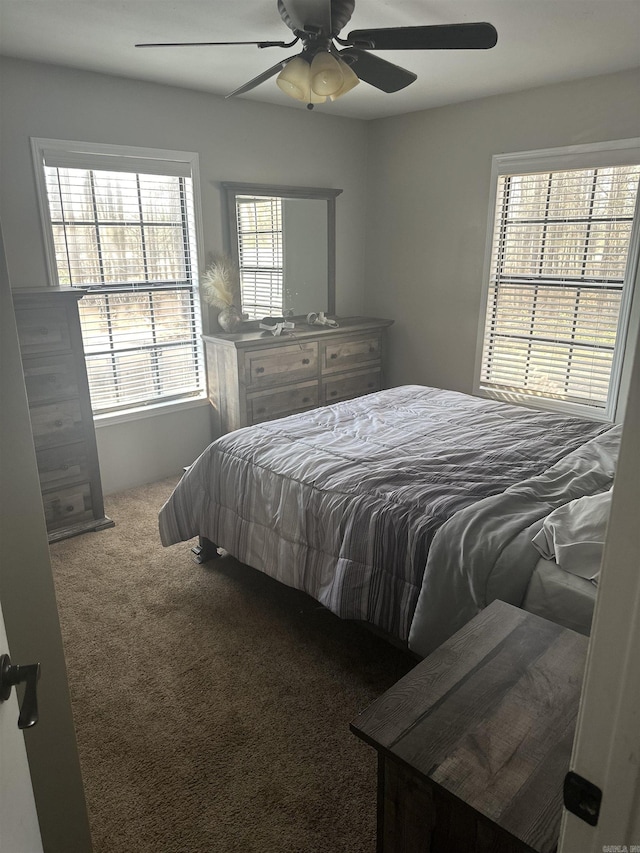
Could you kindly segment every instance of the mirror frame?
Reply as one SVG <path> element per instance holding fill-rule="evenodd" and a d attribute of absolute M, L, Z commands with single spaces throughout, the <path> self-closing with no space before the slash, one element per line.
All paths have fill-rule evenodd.
<path fill-rule="evenodd" d="M 327 202 L 327 315 L 335 315 L 336 299 L 336 199 L 344 190 L 338 189 L 311 187 L 300 187 L 230 182 L 222 182 L 221 186 L 224 212 L 225 211 L 223 236 L 226 250 L 237 265 L 239 263 L 236 200 L 237 195 L 249 195 L 295 199 L 315 199 Z"/>

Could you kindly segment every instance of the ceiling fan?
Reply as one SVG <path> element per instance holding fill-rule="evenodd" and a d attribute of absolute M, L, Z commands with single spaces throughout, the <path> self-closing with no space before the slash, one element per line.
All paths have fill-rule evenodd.
<path fill-rule="evenodd" d="M 288 95 L 307 104 L 308 109 L 329 99 L 334 100 L 349 91 L 362 80 L 387 94 L 399 91 L 417 80 L 417 75 L 369 52 L 378 50 L 490 49 L 497 43 L 497 33 L 493 25 L 485 22 L 353 30 L 343 39 L 339 35 L 350 19 L 355 6 L 355 0 L 276 0 L 280 16 L 296 37 L 291 41 L 181 42 L 135 44 L 141 48 L 159 47 L 255 45 L 259 48 L 275 47 L 286 48 L 302 42 L 302 52 L 284 59 L 226 96 L 231 97 L 243 94 L 277 74 L 277 84 Z"/>

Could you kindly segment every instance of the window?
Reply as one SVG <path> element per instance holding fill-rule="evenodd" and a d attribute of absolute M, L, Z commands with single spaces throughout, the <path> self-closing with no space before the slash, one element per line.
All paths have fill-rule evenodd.
<path fill-rule="evenodd" d="M 283 310 L 284 275 L 283 258 L 283 222 L 282 199 L 278 197 L 252 196 L 238 196 L 236 200 L 239 268 L 242 294 L 242 310 L 248 314 L 250 319 L 257 319 L 271 315 L 281 315 Z"/>
<path fill-rule="evenodd" d="M 112 146 L 94 146 L 45 140 L 33 140 L 49 251 L 52 280 L 62 286 L 80 287 L 88 290 L 79 305 L 92 405 L 95 415 L 201 395 L 203 388 L 193 173 L 198 164 L 194 154 L 178 158 L 174 152 L 153 152 L 153 157 Z"/>
<path fill-rule="evenodd" d="M 494 157 L 495 208 L 488 262 L 489 268 L 477 390 L 484 395 L 610 418 L 614 414 L 637 255 L 637 200 L 640 175 L 640 149 L 622 144 L 612 150 L 585 146 L 568 153 L 547 152 Z"/>

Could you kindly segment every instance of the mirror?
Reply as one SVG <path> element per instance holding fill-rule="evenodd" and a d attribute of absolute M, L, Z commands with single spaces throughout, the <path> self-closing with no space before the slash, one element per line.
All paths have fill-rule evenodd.
<path fill-rule="evenodd" d="M 304 317 L 311 312 L 335 313 L 335 205 L 340 189 L 223 183 L 222 188 L 226 214 L 226 250 L 240 270 L 240 308 L 252 321 L 266 316 L 285 315 Z"/>

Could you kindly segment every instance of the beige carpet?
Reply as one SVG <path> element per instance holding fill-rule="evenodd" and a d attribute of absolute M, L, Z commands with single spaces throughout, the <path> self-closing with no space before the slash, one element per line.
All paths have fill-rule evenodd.
<path fill-rule="evenodd" d="M 340 621 L 304 594 L 287 588 L 227 556 L 202 567 L 191 561 L 187 543 L 163 550 L 157 534 L 156 515 L 176 480 L 168 480 L 107 498 L 107 512 L 117 527 L 53 544 L 51 551 L 79 748 L 96 853 L 373 853 L 375 846 L 376 753 L 348 731 L 351 719 L 414 665 L 409 657 L 355 624 Z"/>

